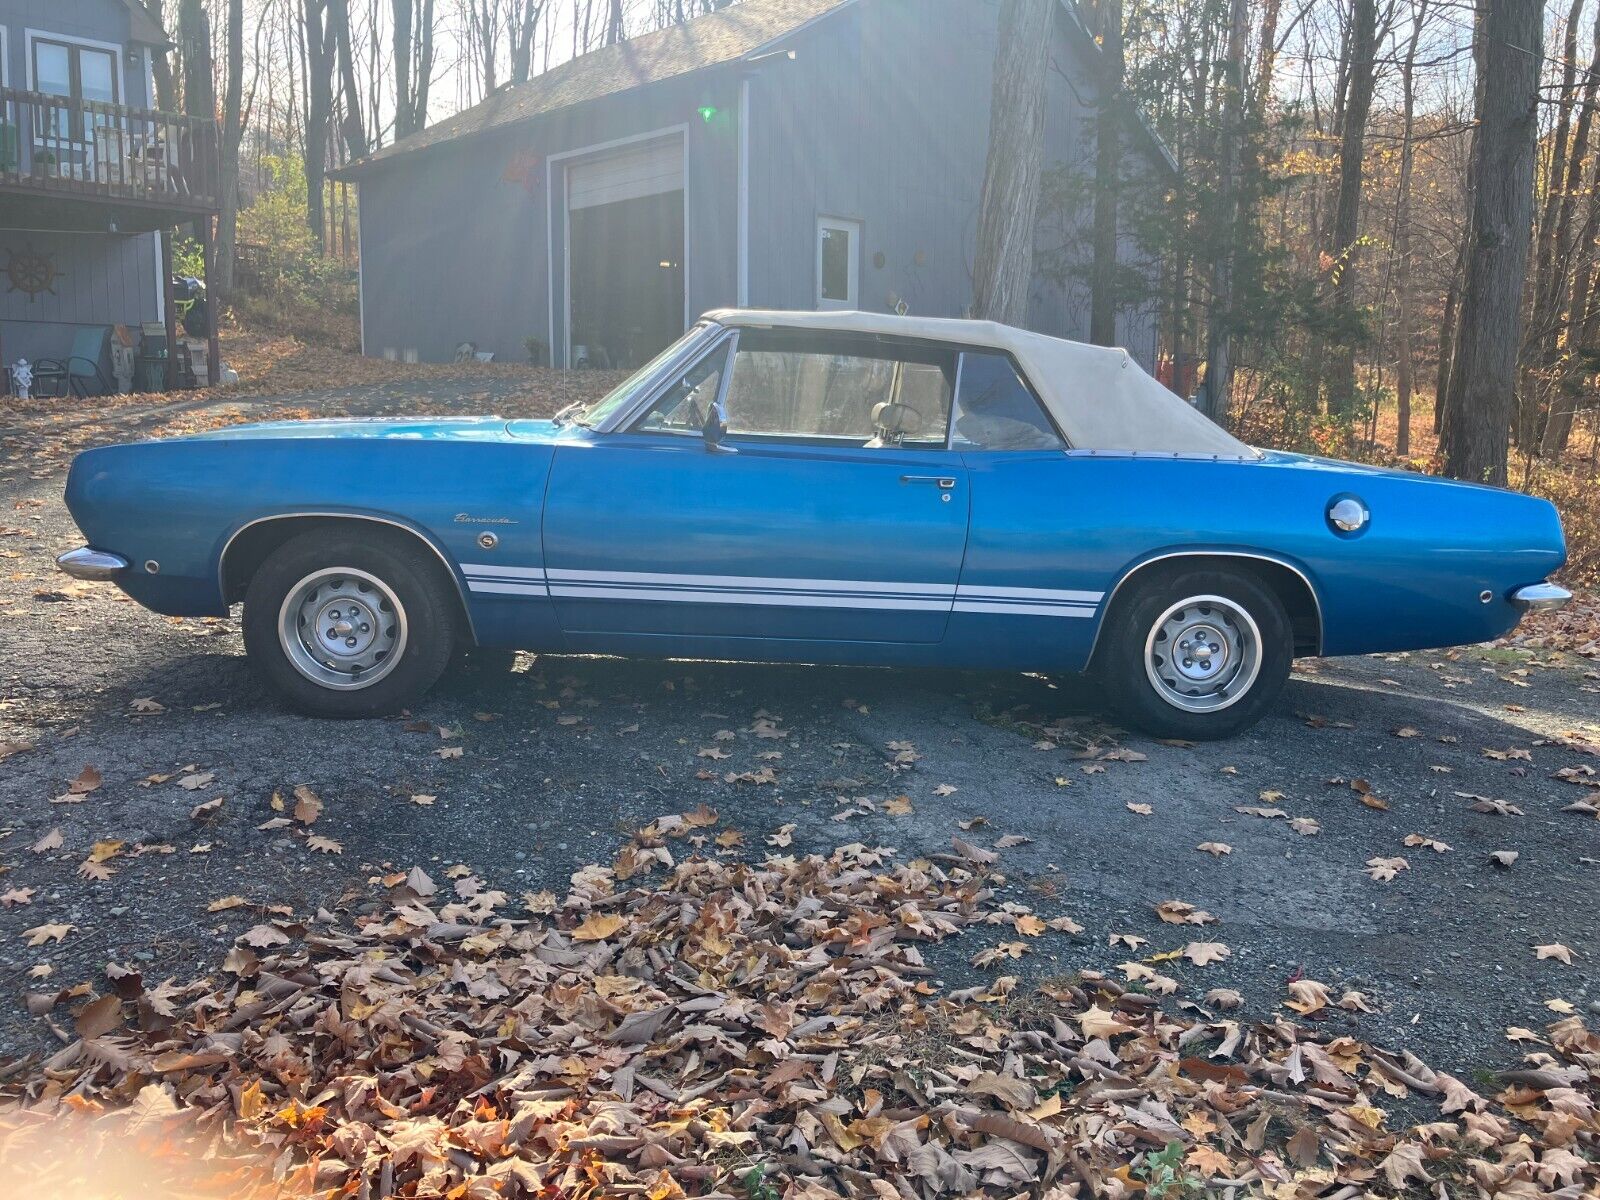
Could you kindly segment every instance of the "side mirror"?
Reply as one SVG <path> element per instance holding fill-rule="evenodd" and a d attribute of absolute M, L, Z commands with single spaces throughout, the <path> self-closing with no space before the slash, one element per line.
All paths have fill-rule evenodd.
<path fill-rule="evenodd" d="M 733 454 L 738 453 L 735 448 L 723 444 L 727 431 L 725 412 L 720 405 L 714 402 L 709 408 L 702 429 L 705 446 L 708 453 Z"/>

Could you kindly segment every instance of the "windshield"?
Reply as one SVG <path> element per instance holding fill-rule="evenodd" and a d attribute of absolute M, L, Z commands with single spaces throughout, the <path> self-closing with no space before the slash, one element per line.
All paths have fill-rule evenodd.
<path fill-rule="evenodd" d="M 578 424 L 592 428 L 600 426 L 611 416 L 630 407 L 655 380 L 656 374 L 668 363 L 686 352 L 688 348 L 707 336 L 715 327 L 712 322 L 701 321 L 609 393 L 574 417 Z"/>

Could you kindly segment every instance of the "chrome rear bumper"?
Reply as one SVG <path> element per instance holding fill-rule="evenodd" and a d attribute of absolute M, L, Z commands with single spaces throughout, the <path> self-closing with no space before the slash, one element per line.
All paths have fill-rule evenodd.
<path fill-rule="evenodd" d="M 55 559 L 58 568 L 74 578 L 86 580 L 110 580 L 129 567 L 129 562 L 120 556 L 108 552 L 82 547 L 62 554 Z"/>
<path fill-rule="evenodd" d="M 1526 612 L 1559 610 L 1572 599 L 1572 593 L 1561 586 L 1547 582 L 1517 588 L 1509 598 L 1514 605 Z"/>

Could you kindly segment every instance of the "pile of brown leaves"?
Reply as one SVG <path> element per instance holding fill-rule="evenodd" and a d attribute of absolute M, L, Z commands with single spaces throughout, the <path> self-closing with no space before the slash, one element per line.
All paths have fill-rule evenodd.
<path fill-rule="evenodd" d="M 10 1167 L 9 1195 L 42 1194 L 114 1143 L 145 1157 L 155 1194 L 497 1197 L 924 1197 L 981 1193 L 1177 1200 L 1209 1190 L 1311 1200 L 1428 1189 L 1502 1200 L 1596 1195 L 1600 1040 L 1574 1016 L 1554 1025 L 1492 1099 L 1417 1060 L 1280 1020 L 1248 1025 L 1223 1016 L 1238 996 L 1219 990 L 1178 1019 L 1152 997 L 1092 974 L 1025 989 L 1012 977 L 941 997 L 919 948 L 974 926 L 1015 924 L 1028 910 L 994 899 L 989 851 L 901 862 L 891 850 L 854 844 L 823 856 L 736 861 L 737 831 L 710 836 L 715 814 L 702 810 L 645 827 L 611 864 L 578 870 L 565 897 L 533 892 L 516 901 L 459 867 L 444 886 L 419 869 L 373 878 L 373 893 L 307 916 L 264 905 L 213 978 L 151 987 L 126 968 L 112 968 L 103 994 L 42 996 L 38 1011 L 75 1001 L 76 1036 L 53 1057 L 1 1067 L 0 1172 Z M 1409 1098 L 1438 1118 L 1407 1129 L 1385 1109 Z M 1302 986 L 1297 1011 L 1316 1012 Z M 54 1153 L 28 1152 L 52 1136 Z"/>

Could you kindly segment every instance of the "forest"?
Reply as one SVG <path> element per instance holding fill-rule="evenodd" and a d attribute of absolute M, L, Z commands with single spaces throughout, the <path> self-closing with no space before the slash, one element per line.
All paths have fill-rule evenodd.
<path fill-rule="evenodd" d="M 1105 98 L 1096 107 L 1093 175 L 1044 170 L 1034 189 L 1038 231 L 1025 251 L 1037 272 L 1083 276 L 1091 340 L 1104 340 L 1118 310 L 1145 308 L 1159 323 L 1163 379 L 1253 442 L 1406 465 L 1547 494 L 1564 508 L 1579 574 L 1600 573 L 1596 373 L 1600 368 L 1600 148 L 1600 0 L 1300 0 L 1077 0 L 1078 15 L 1100 42 Z M 274 316 L 306 326 L 306 314 L 350 305 L 358 219 L 353 188 L 328 180 L 329 171 L 580 54 L 679 22 L 739 0 L 147 0 L 174 34 L 172 55 L 155 72 L 162 105 L 221 116 L 226 194 L 219 224 L 218 285 L 231 297 L 235 256 L 267 281 Z M 1122 177 L 1120 149 L 1134 121 L 1150 124 L 1180 168 L 1157 204 Z M 1121 230 L 1159 258 L 1159 274 L 1121 270 L 1108 253 Z M 1056 0 L 971 0 L 999 4 L 1015 29 Z M 1017 73 L 1051 69 L 1022 59 L 997 63 L 1014 96 Z M 991 158 L 1014 149 L 997 105 Z M 981 307 L 987 269 L 981 229 L 973 269 Z"/>

